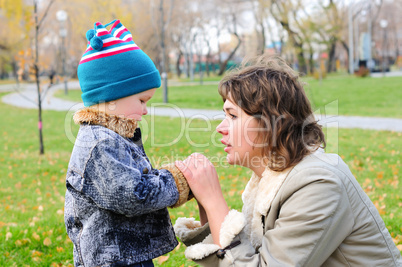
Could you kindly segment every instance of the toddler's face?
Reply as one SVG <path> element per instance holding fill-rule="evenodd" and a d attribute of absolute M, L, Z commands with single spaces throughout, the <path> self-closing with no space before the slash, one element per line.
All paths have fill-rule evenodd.
<path fill-rule="evenodd" d="M 146 115 L 148 112 L 146 106 L 147 102 L 152 98 L 157 88 L 155 88 L 140 93 L 123 98 L 110 102 L 108 107 L 111 111 L 110 105 L 115 105 L 113 108 L 113 113 L 120 116 L 134 119 L 138 121 L 142 121 L 142 115 Z"/>

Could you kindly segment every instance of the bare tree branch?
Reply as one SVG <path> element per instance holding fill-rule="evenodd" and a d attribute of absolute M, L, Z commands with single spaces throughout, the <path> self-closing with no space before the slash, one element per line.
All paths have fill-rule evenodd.
<path fill-rule="evenodd" d="M 38 23 L 38 28 L 40 28 L 42 23 L 46 17 L 51 6 L 54 2 L 56 0 L 50 0 L 50 1 L 42 17 Z M 37 16 L 39 15 L 37 14 L 36 14 Z"/>

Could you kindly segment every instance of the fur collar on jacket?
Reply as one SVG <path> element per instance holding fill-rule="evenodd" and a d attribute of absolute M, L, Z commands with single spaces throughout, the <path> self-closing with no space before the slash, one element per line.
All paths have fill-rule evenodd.
<path fill-rule="evenodd" d="M 264 233 L 262 221 L 262 216 L 266 216 L 271 206 L 272 202 L 288 174 L 292 168 L 288 168 L 281 172 L 272 171 L 271 169 L 267 168 L 263 173 L 260 179 L 254 172 L 245 189 L 242 195 L 243 205 L 242 212 L 246 220 L 244 231 L 249 238 L 254 248 L 258 249 L 261 245 Z"/>
<path fill-rule="evenodd" d="M 74 115 L 73 119 L 76 124 L 81 124 L 86 123 L 92 125 L 99 125 L 107 128 L 115 132 L 124 137 L 130 138 L 133 137 L 135 130 L 137 127 L 137 121 L 133 119 L 121 117 L 116 115 L 109 114 L 94 108 L 88 107 L 90 108 L 85 108 L 77 111 Z"/>

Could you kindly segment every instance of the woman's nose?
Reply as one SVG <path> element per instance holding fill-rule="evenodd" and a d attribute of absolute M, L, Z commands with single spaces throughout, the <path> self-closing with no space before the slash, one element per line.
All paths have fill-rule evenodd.
<path fill-rule="evenodd" d="M 227 120 L 225 119 L 216 127 L 216 131 L 221 134 L 224 135 L 226 135 L 228 133 L 228 129 Z"/>

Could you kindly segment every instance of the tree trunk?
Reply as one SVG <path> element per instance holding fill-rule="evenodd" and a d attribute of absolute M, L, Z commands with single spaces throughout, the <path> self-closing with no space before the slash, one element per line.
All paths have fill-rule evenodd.
<path fill-rule="evenodd" d="M 189 78 L 190 78 L 190 62 L 188 53 L 186 53 L 184 57 L 185 61 L 185 69 L 186 77 Z"/>
<path fill-rule="evenodd" d="M 335 58 L 336 44 L 336 40 L 335 42 L 331 42 L 328 56 L 327 69 L 327 73 L 330 73 L 334 71 L 335 67 L 334 68 L 335 62 Z"/>
<path fill-rule="evenodd" d="M 290 29 L 290 27 L 288 23 L 284 21 L 279 21 L 282 26 L 287 32 L 290 39 L 292 43 L 295 47 L 297 59 L 299 67 L 298 71 L 303 74 L 307 74 L 307 66 L 303 50 L 303 43 L 299 37 L 300 42 L 295 39 L 298 35 Z"/>
<path fill-rule="evenodd" d="M 341 40 L 341 43 L 345 50 L 347 54 L 348 56 L 349 54 L 349 47 L 345 41 L 343 40 Z"/>
<path fill-rule="evenodd" d="M 310 47 L 309 51 L 310 49 L 309 64 L 309 73 L 310 75 L 314 74 L 314 66 L 313 51 L 312 47 L 310 45 Z"/>
<path fill-rule="evenodd" d="M 218 75 L 221 76 L 225 71 L 228 63 L 233 57 L 240 46 L 241 44 L 241 40 L 237 33 L 233 33 L 237 38 L 238 39 L 238 43 L 234 49 L 233 49 L 228 57 L 225 61 L 220 64 L 220 69 Z"/>
<path fill-rule="evenodd" d="M 210 75 L 210 71 L 209 67 L 211 54 L 211 47 L 209 41 L 205 39 L 206 45 L 207 43 L 208 51 L 206 56 L 206 60 L 205 64 L 207 65 L 205 65 L 206 71 L 208 78 Z"/>
<path fill-rule="evenodd" d="M 35 78 L 37 87 L 38 103 L 38 122 L 39 138 L 39 142 L 40 154 L 44 154 L 43 134 L 42 133 L 42 108 L 41 104 L 42 104 L 40 85 L 39 76 L 39 69 L 38 65 L 39 59 L 38 38 L 39 26 L 37 8 L 37 2 L 34 0 L 34 6 L 35 28 L 35 60 L 34 64 Z"/>
<path fill-rule="evenodd" d="M 265 28 L 263 24 L 263 22 L 261 22 L 260 25 L 261 29 L 261 33 L 260 48 L 260 53 L 262 56 L 265 52 L 265 45 L 266 39 L 265 32 Z"/>
<path fill-rule="evenodd" d="M 180 63 L 180 61 L 183 55 L 183 53 L 180 49 L 179 51 L 179 54 L 176 61 L 176 70 L 178 78 L 180 78 L 181 74 Z"/>
<path fill-rule="evenodd" d="M 296 53 L 299 67 L 299 72 L 304 75 L 307 74 L 307 66 L 303 51 L 302 46 L 302 44 L 298 43 L 295 44 L 296 49 Z"/>

